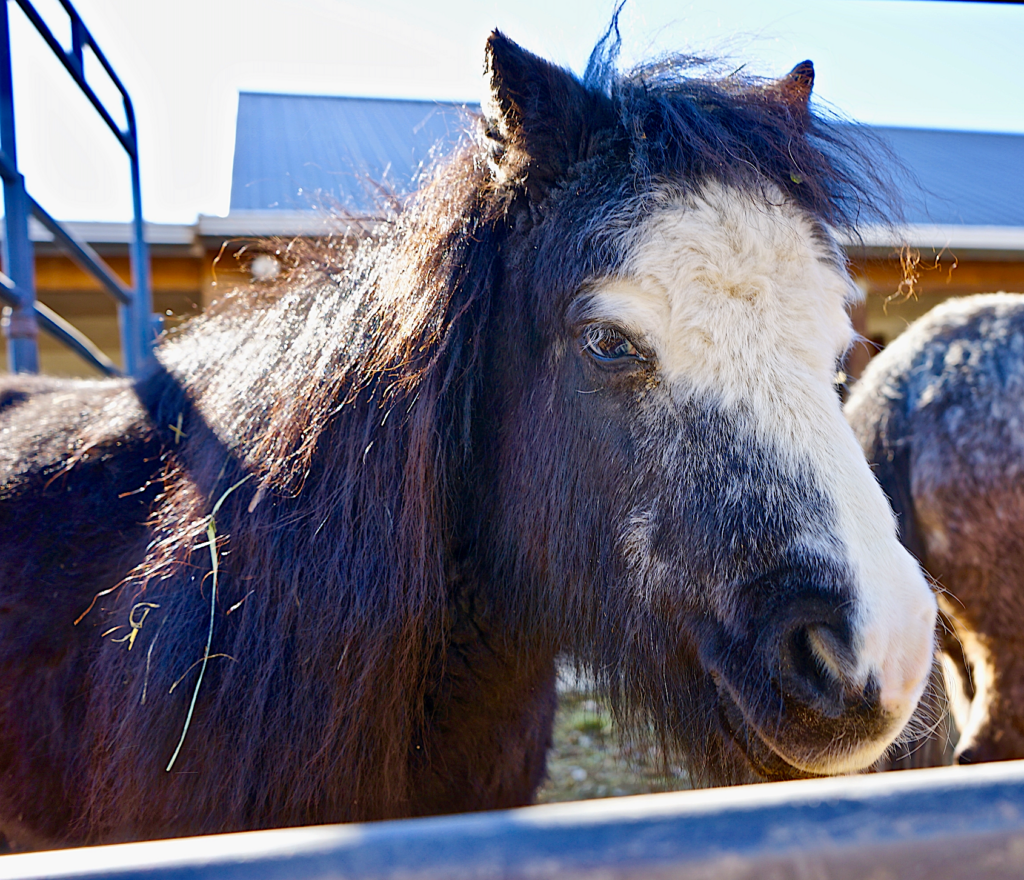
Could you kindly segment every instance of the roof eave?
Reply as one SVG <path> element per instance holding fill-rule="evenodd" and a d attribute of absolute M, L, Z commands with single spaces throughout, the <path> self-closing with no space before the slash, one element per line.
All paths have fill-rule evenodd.
<path fill-rule="evenodd" d="M 908 224 L 898 227 L 878 225 L 861 227 L 859 239 L 849 235 L 840 237 L 841 242 L 848 252 L 870 258 L 888 256 L 906 246 L 931 254 L 938 255 L 944 252 L 961 259 L 974 259 L 998 261 L 1024 261 L 1024 227 L 987 225 L 983 226 L 915 224 Z"/>
<path fill-rule="evenodd" d="M 146 239 L 151 246 L 167 251 L 206 246 L 230 239 L 318 237 L 371 230 L 382 219 L 371 215 L 346 217 L 326 212 L 266 210 L 262 211 L 234 211 L 223 217 L 200 215 L 194 224 L 145 224 Z M 900 227 L 877 225 L 860 227 L 859 236 L 841 235 L 840 242 L 851 256 L 863 258 L 887 258 L 906 245 L 929 254 L 948 253 L 951 258 L 1003 261 L 1024 261 L 1024 226 L 976 226 L 911 224 Z M 114 222 L 72 222 L 64 224 L 76 238 L 96 246 L 128 245 L 132 236 L 131 224 Z M 53 236 L 34 220 L 30 225 L 30 238 L 47 251 Z"/>

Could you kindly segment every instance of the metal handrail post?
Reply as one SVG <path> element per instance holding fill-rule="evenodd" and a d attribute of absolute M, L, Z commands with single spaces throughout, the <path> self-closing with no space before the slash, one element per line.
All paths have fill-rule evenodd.
<path fill-rule="evenodd" d="M 7 2 L 0 0 L 0 148 L 12 173 L 3 175 L 4 206 L 5 212 L 2 257 L 3 271 L 16 286 L 18 293 L 16 304 L 5 309 L 3 327 L 8 343 L 8 364 L 11 372 L 39 372 L 38 325 L 34 307 L 35 289 L 33 248 L 28 233 L 29 202 L 25 189 L 23 176 L 18 172 L 15 136 L 10 35 Z"/>
<path fill-rule="evenodd" d="M 32 246 L 28 236 L 28 217 L 31 212 L 53 233 L 56 241 L 81 268 L 98 280 L 103 288 L 117 300 L 121 347 L 126 374 L 140 375 L 153 360 L 153 347 L 161 320 L 152 314 L 151 272 L 143 222 L 136 122 L 130 96 L 69 0 L 58 0 L 71 21 L 71 49 L 66 51 L 29 0 L 14 0 L 59 60 L 129 155 L 132 182 L 133 232 L 130 254 L 133 291 L 127 290 L 89 246 L 75 238 L 26 194 L 23 179 L 16 167 L 14 131 L 13 94 L 7 0 L 0 0 L 0 47 L 4 52 L 0 65 L 0 103 L 2 107 L 3 139 L 0 143 L 0 175 L 4 180 L 7 234 L 5 240 L 3 268 L 10 282 L 4 300 L 14 303 L 4 324 L 11 341 L 11 370 L 38 372 L 38 355 L 35 340 L 39 326 L 64 341 L 95 366 L 110 374 L 112 368 L 104 363 L 67 328 L 59 327 L 35 302 Z M 127 125 L 123 131 L 86 80 L 83 51 L 88 47 L 122 97 Z"/>
<path fill-rule="evenodd" d="M 132 186 L 134 233 L 130 249 L 131 278 L 134 290 L 132 303 L 130 307 L 130 322 L 132 329 L 132 344 L 125 339 L 124 316 L 125 307 L 119 307 L 119 318 L 122 323 L 122 347 L 125 354 L 125 371 L 130 375 L 140 375 L 153 358 L 153 344 L 158 328 L 152 307 L 151 268 L 147 245 L 144 234 L 137 133 L 133 107 L 126 94 L 123 98 L 128 127 L 128 133 L 133 149 L 129 152 Z M 129 350 L 133 354 L 129 360 Z"/>

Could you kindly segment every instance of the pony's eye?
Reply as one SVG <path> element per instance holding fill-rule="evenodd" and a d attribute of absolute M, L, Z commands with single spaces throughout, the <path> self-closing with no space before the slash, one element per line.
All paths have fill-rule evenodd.
<path fill-rule="evenodd" d="M 581 336 L 582 350 L 595 360 L 603 364 L 614 364 L 646 361 L 646 359 L 632 342 L 619 330 L 613 327 L 601 325 L 591 325 L 584 330 Z"/>

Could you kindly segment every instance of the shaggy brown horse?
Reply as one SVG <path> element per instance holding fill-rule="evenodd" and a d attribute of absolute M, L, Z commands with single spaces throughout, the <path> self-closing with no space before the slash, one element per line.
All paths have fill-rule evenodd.
<path fill-rule="evenodd" d="M 1021 561 L 1024 557 L 1024 295 L 992 294 L 947 301 L 911 326 L 871 362 L 847 402 L 846 413 L 897 512 L 902 540 L 945 589 L 939 600 L 947 623 L 943 646 L 956 698 L 952 703 L 960 735 L 955 754 L 962 763 L 1024 757 L 1024 592 L 1021 588 Z"/>
<path fill-rule="evenodd" d="M 7 379 L 0 406 L 0 825 L 17 846 L 85 843 L 526 805 L 545 774 L 559 655 L 590 669 L 624 720 L 685 757 L 695 780 L 706 784 L 845 772 L 870 765 L 896 740 L 919 700 L 932 661 L 935 602 L 918 566 L 897 540 L 892 515 L 841 412 L 832 377 L 852 334 L 845 306 L 854 293 L 833 230 L 850 228 L 865 199 L 863 158 L 808 107 L 813 71 L 807 62 L 779 81 L 705 75 L 695 62 L 677 58 L 617 73 L 611 39 L 601 42 L 582 81 L 495 33 L 487 43 L 492 102 L 465 148 L 434 176 L 390 232 L 338 264 L 311 260 L 276 297 L 227 305 L 160 345 L 157 370 L 137 383 Z"/>

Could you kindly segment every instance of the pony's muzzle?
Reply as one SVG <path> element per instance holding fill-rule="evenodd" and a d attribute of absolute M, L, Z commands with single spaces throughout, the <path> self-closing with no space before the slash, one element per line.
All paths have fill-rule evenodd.
<path fill-rule="evenodd" d="M 864 666 L 856 607 L 844 585 L 842 569 L 818 560 L 807 560 L 771 575 L 772 585 L 760 578 L 748 595 L 767 598 L 769 605 L 750 617 L 758 623 L 739 638 L 721 633 L 708 664 L 727 710 L 727 730 L 758 772 L 776 778 L 843 773 L 868 766 L 881 755 L 898 734 L 905 720 L 884 704 L 881 672 Z M 780 587 L 786 583 L 794 588 L 782 601 Z"/>

